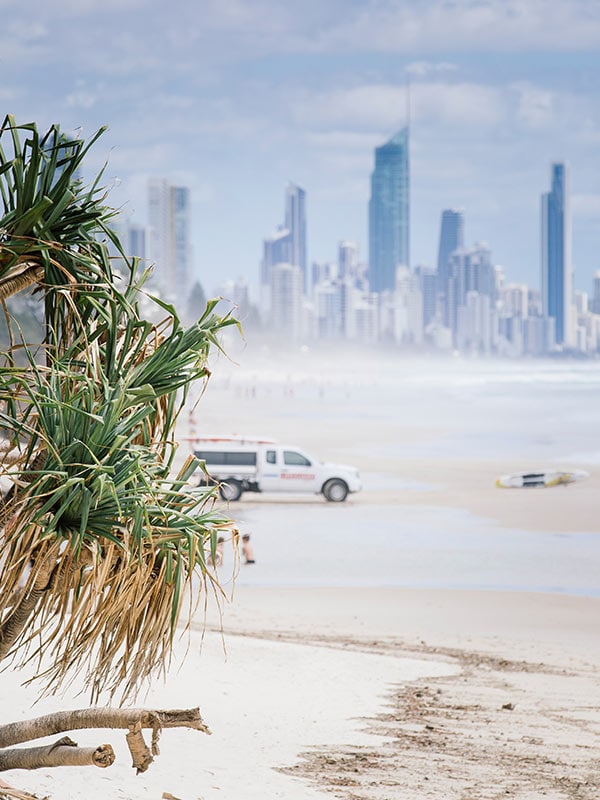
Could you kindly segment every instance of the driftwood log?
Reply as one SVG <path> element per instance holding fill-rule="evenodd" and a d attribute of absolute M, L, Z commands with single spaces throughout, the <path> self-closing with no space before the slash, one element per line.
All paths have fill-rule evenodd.
<path fill-rule="evenodd" d="M 79 748 L 73 740 L 66 736 L 49 745 L 30 748 L 17 748 L 13 746 L 22 743 L 68 731 L 88 729 L 118 729 L 127 730 L 126 740 L 132 757 L 132 765 L 138 773 L 146 771 L 158 753 L 158 741 L 163 728 L 188 728 L 210 734 L 210 730 L 200 715 L 199 708 L 167 710 L 93 708 L 60 712 L 32 719 L 0 726 L 0 771 L 23 769 L 27 770 L 60 766 L 83 766 L 92 765 L 103 768 L 111 766 L 115 758 L 113 748 L 107 743 L 94 748 Z M 26 794 L 0 783 L 0 797 L 27 797 Z M 151 745 L 147 746 L 142 733 L 144 729 L 152 731 Z"/>

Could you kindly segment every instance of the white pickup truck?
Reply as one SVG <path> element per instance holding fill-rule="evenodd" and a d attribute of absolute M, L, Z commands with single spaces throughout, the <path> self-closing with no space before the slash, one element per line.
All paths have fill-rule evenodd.
<path fill-rule="evenodd" d="M 322 462 L 295 446 L 282 445 L 270 439 L 218 436 L 207 437 L 192 440 L 193 453 L 204 465 L 199 478 L 200 484 L 213 481 L 219 483 L 219 490 L 222 498 L 228 501 L 238 501 L 244 492 L 322 493 L 329 502 L 343 502 L 349 493 L 356 492 L 362 488 L 359 472 L 353 467 Z"/>

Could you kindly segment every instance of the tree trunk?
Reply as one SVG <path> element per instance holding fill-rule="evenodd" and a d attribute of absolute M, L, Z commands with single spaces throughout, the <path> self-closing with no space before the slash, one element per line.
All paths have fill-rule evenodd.
<path fill-rule="evenodd" d="M 27 624 L 38 602 L 50 584 L 53 571 L 56 565 L 54 560 L 42 566 L 31 590 L 21 597 L 0 626 L 0 662 L 6 657 L 15 641 Z"/>
<path fill-rule="evenodd" d="M 60 712 L 25 721 L 11 723 L 0 726 L 0 748 L 8 747 L 35 739 L 75 730 L 88 729 L 121 729 L 130 730 L 139 724 L 139 728 L 152 729 L 156 734 L 164 728 L 187 727 L 210 735 L 210 730 L 202 718 L 199 708 L 177 710 L 120 709 L 110 708 L 93 708 Z"/>
<path fill-rule="evenodd" d="M 85 766 L 92 765 L 104 768 L 111 766 L 116 758 L 113 749 L 108 743 L 94 748 L 79 748 L 75 742 L 68 737 L 63 737 L 53 744 L 42 747 L 0 750 L 0 771 L 19 769 L 29 770 L 61 766 Z"/>
<path fill-rule="evenodd" d="M 94 765 L 100 767 L 112 766 L 115 756 L 111 746 L 105 743 L 96 748 L 80 748 L 68 737 L 63 737 L 52 745 L 32 748 L 11 748 L 17 744 L 68 730 L 96 728 L 125 729 L 129 731 L 126 737 L 134 767 L 138 773 L 146 771 L 158 752 L 158 740 L 162 728 L 186 727 L 210 734 L 210 730 L 202 718 L 198 708 L 176 710 L 119 709 L 107 708 L 103 709 L 85 709 L 55 713 L 34 719 L 0 726 L 0 770 L 48 768 L 58 766 L 81 766 Z M 21 797 L 27 800 L 27 794 L 20 794 L 0 781 L 0 800 L 4 797 Z M 146 745 L 142 733 L 143 728 L 152 730 L 151 748 Z"/>

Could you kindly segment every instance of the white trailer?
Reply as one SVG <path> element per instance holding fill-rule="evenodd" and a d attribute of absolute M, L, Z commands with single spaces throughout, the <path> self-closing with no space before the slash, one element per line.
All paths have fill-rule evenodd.
<path fill-rule="evenodd" d="M 228 501 L 238 501 L 244 492 L 277 492 L 313 494 L 322 493 L 329 502 L 343 502 L 349 493 L 358 492 L 362 487 L 358 470 L 350 466 L 322 462 L 298 447 L 280 444 L 273 440 L 255 437 L 227 436 L 206 436 L 191 440 L 193 453 L 203 464 L 199 472 L 199 484 L 210 482 L 218 483 L 221 497 Z"/>

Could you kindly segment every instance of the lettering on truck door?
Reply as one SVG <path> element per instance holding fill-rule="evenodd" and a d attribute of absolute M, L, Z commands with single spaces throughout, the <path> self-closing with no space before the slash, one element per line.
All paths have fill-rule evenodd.
<path fill-rule="evenodd" d="M 292 492 L 315 493 L 321 488 L 317 486 L 318 471 L 312 459 L 303 453 L 297 450 L 282 448 L 279 453 L 280 459 L 280 491 L 286 492 L 288 491 Z"/>

